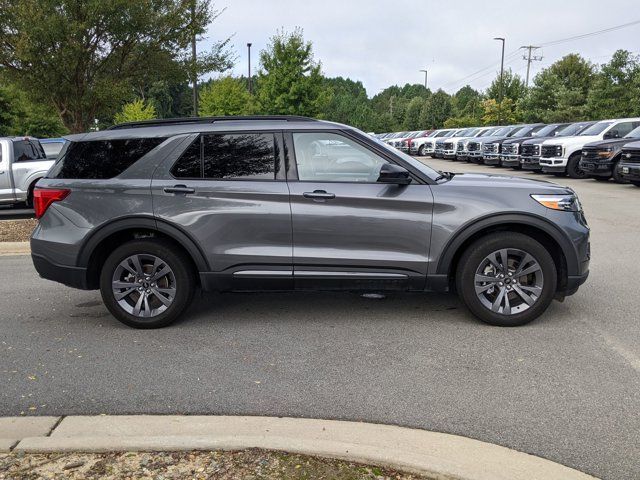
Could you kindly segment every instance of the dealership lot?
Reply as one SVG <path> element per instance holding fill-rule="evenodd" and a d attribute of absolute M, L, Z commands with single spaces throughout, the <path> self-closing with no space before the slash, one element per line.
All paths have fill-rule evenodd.
<path fill-rule="evenodd" d="M 38 278 L 28 257 L 0 257 L 4 281 L 0 286 L 0 328 L 3 332 L 0 348 L 0 415 L 155 413 L 257 414 L 362 420 L 402 425 L 466 435 L 545 457 L 606 479 L 636 478 L 640 453 L 640 340 L 637 272 L 640 189 L 629 185 L 551 177 L 471 164 L 425 159 L 428 164 L 441 170 L 512 174 L 561 182 L 579 193 L 592 229 L 591 277 L 576 295 L 561 303 L 555 302 L 542 318 L 520 329 L 500 329 L 483 325 L 466 313 L 455 296 L 396 294 L 383 299 L 366 299 L 353 294 L 227 294 L 198 298 L 184 321 L 164 330 L 136 331 L 123 326 L 107 313 L 97 292 L 76 291 Z"/>

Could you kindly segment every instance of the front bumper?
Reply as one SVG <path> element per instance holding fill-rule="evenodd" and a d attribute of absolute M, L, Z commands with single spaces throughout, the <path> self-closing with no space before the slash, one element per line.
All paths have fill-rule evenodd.
<path fill-rule="evenodd" d="M 443 153 L 443 158 L 448 159 L 455 159 L 456 157 L 456 151 L 454 150 L 444 150 Z"/>
<path fill-rule="evenodd" d="M 626 163 L 628 164 L 618 164 L 618 171 L 622 179 L 632 182 L 640 182 L 640 164 L 632 164 Z"/>
<path fill-rule="evenodd" d="M 500 163 L 500 154 L 498 153 L 484 153 L 483 157 L 485 165 L 499 165 Z"/>
<path fill-rule="evenodd" d="M 516 167 L 520 165 L 520 156 L 515 154 L 509 154 L 507 155 L 502 155 L 501 157 L 502 165 L 506 167 Z"/>
<path fill-rule="evenodd" d="M 581 160 L 579 165 L 581 169 L 585 171 L 589 176 L 598 176 L 608 177 L 612 175 L 613 171 L 613 165 L 610 163 L 601 163 Z"/>
<path fill-rule="evenodd" d="M 541 170 L 540 159 L 540 157 L 526 157 L 522 156 L 521 158 L 520 156 L 520 161 L 521 167 L 525 170 Z"/>

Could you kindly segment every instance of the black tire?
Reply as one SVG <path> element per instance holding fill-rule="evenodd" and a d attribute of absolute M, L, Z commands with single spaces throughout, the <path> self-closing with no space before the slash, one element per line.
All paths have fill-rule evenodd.
<path fill-rule="evenodd" d="M 575 153 L 571 155 L 567 163 L 566 171 L 569 177 L 575 179 L 581 179 L 587 177 L 587 173 L 582 169 L 581 170 L 579 163 L 580 163 L 581 153 Z"/>
<path fill-rule="evenodd" d="M 457 291 L 462 301 L 473 314 L 485 323 L 496 326 L 510 327 L 525 325 L 540 316 L 547 308 L 553 299 L 557 289 L 557 272 L 555 264 L 550 254 L 544 246 L 531 237 L 520 233 L 510 232 L 497 232 L 481 238 L 468 247 L 463 254 L 459 261 L 455 279 Z M 476 271 L 489 255 L 502 249 L 516 249 L 531 255 L 539 265 L 543 280 L 541 292 L 539 296 L 532 305 L 523 311 L 511 314 L 504 314 L 493 311 L 484 305 L 476 293 L 475 280 Z M 519 300 L 515 291 L 507 294 Z"/>
<path fill-rule="evenodd" d="M 195 273 L 190 258 L 172 243 L 159 239 L 141 239 L 127 242 L 114 250 L 107 258 L 102 268 L 100 278 L 100 289 L 105 305 L 113 316 L 123 323 L 133 328 L 148 329 L 159 328 L 167 326 L 174 322 L 185 310 L 191 302 L 196 285 Z M 171 303 L 162 313 L 149 317 L 140 317 L 127 312 L 116 300 L 112 287 L 112 279 L 120 263 L 132 255 L 145 255 L 154 256 L 162 260 L 171 270 L 175 279 L 175 294 Z"/>
<path fill-rule="evenodd" d="M 423 155 L 424 157 L 424 145 L 420 145 L 420 147 L 418 149 L 417 155 L 422 157 Z"/>
<path fill-rule="evenodd" d="M 614 181 L 615 182 L 619 184 L 624 184 L 629 182 L 623 178 L 619 169 L 618 170 L 619 159 L 618 159 L 616 160 L 615 160 L 612 166 L 612 175 L 611 177 Z"/>

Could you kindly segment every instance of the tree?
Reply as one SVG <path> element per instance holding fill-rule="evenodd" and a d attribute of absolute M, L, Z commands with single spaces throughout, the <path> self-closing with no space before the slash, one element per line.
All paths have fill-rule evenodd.
<path fill-rule="evenodd" d="M 319 113 L 319 117 L 328 120 L 351 125 L 366 131 L 380 131 L 380 115 L 372 109 L 365 89 L 360 81 L 354 81 L 348 78 L 336 77 L 336 78 L 323 78 L 323 87 L 328 94 L 327 99 Z"/>
<path fill-rule="evenodd" d="M 245 115 L 253 113 L 254 109 L 252 101 L 252 97 L 248 92 L 246 87 L 237 79 L 229 76 L 214 81 L 202 88 L 200 95 L 200 107 L 199 112 L 201 116 Z"/>
<path fill-rule="evenodd" d="M 419 97 L 414 97 L 409 103 L 407 107 L 405 116 L 404 127 L 407 130 L 413 131 L 421 129 L 422 125 L 420 119 L 421 113 L 426 101 Z"/>
<path fill-rule="evenodd" d="M 186 78 L 194 68 L 200 72 L 224 70 L 230 66 L 231 56 L 227 49 L 227 40 L 214 43 L 212 49 L 191 62 L 188 48 L 193 35 L 203 35 L 207 25 L 219 13 L 212 10 L 211 0 L 84 0 L 0 0 L 0 66 L 10 80 L 27 93 L 32 100 L 55 107 L 62 121 L 73 132 L 85 131 L 96 117 L 111 117 L 120 105 L 123 98 L 131 98 L 142 87 L 162 78 Z"/>
<path fill-rule="evenodd" d="M 526 90 L 524 82 L 521 77 L 513 73 L 510 68 L 504 71 L 502 85 L 503 83 L 502 96 L 503 99 L 507 98 L 512 100 L 514 103 L 524 96 Z M 486 92 L 486 97 L 490 99 L 500 100 L 501 89 L 500 86 L 500 75 L 498 74 L 489 87 Z"/>
<path fill-rule="evenodd" d="M 262 111 L 266 114 L 291 114 L 315 117 L 322 111 L 323 104 L 327 102 L 329 94 L 323 87 L 320 63 L 314 61 L 311 42 L 305 42 L 302 29 L 295 29 L 291 34 L 283 31 L 272 37 L 268 48 L 260 52 L 260 67 L 257 80 L 258 100 Z"/>
<path fill-rule="evenodd" d="M 523 120 L 529 122 L 536 122 L 540 121 L 548 123 L 559 122 L 567 122 L 583 120 L 587 117 L 586 101 L 594 79 L 594 66 L 577 54 L 569 54 L 556 62 L 536 75 L 533 81 L 533 85 L 520 103 L 519 107 Z"/>
<path fill-rule="evenodd" d="M 625 50 L 619 50 L 614 53 L 609 63 L 603 65 L 600 71 L 596 76 L 588 96 L 588 110 L 592 118 L 605 118 L 628 117 L 640 114 L 640 107 L 637 102 L 640 92 L 640 57 Z"/>
<path fill-rule="evenodd" d="M 124 105 L 121 111 L 114 116 L 114 122 L 117 124 L 138 121 L 149 120 L 157 118 L 156 111 L 154 105 L 146 103 L 143 99 L 137 99 L 132 102 Z"/>
<path fill-rule="evenodd" d="M 46 105 L 30 102 L 25 94 L 18 89 L 11 85 L 0 85 L 0 136 L 7 135 L 26 135 L 38 137 L 57 137 L 68 132 L 53 109 Z"/>
<path fill-rule="evenodd" d="M 490 98 L 483 101 L 482 106 L 484 113 L 482 119 L 485 125 L 495 125 L 516 123 L 517 119 L 515 102 L 510 98 L 505 98 L 500 104 L 494 98 Z"/>
<path fill-rule="evenodd" d="M 429 97 L 422 109 L 420 116 L 420 123 L 422 127 L 431 129 L 440 128 L 444 125 L 444 122 L 452 115 L 452 105 L 451 96 L 442 90 L 440 89 Z"/>

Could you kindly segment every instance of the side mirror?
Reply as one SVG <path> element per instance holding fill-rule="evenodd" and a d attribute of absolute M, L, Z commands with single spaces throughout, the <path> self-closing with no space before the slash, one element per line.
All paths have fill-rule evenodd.
<path fill-rule="evenodd" d="M 394 164 L 386 163 L 382 165 L 377 182 L 381 183 L 394 184 L 400 184 L 405 185 L 411 183 L 412 179 L 411 179 L 409 171 L 400 166 Z"/>

